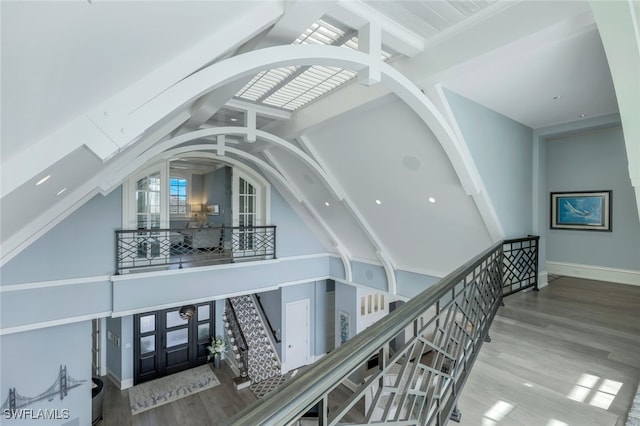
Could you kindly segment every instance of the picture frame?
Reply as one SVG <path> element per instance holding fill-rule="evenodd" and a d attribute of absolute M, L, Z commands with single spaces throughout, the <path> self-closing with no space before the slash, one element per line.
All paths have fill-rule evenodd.
<path fill-rule="evenodd" d="M 604 190 L 600 191 L 589 191 L 555 192 L 550 192 L 550 229 L 556 229 L 581 230 L 594 231 L 612 232 L 612 190 Z"/>
<path fill-rule="evenodd" d="M 350 326 L 351 318 L 349 314 L 343 311 L 339 311 L 339 329 L 340 345 L 344 344 L 345 342 L 349 340 L 350 336 Z"/>

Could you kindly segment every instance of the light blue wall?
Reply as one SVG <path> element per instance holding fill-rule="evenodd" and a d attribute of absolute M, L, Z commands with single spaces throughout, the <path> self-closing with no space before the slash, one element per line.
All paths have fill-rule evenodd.
<path fill-rule="evenodd" d="M 25 397 L 34 397 L 46 391 L 58 378 L 60 367 L 66 365 L 68 375 L 75 379 L 85 381 L 79 386 L 69 390 L 67 395 L 62 401 L 57 394 L 51 400 L 45 399 L 35 402 L 23 408 L 28 409 L 69 410 L 69 418 L 61 420 L 34 421 L 22 420 L 7 420 L 2 415 L 2 425 L 23 425 L 36 424 L 61 425 L 76 419 L 79 425 L 91 425 L 91 320 L 71 324 L 0 336 L 0 356 L 2 367 L 0 371 L 0 405 L 6 401 L 9 395 L 9 389 L 15 387 L 17 393 Z"/>
<path fill-rule="evenodd" d="M 60 286 L 25 289 L 17 291 L 15 286 L 9 288 L 16 291 L 3 291 L 0 296 L 0 328 L 4 329 L 14 327 L 23 326 L 28 324 L 41 323 L 72 317 L 78 317 L 111 311 L 111 282 L 107 280 L 88 282 L 80 280 L 78 283 Z"/>
<path fill-rule="evenodd" d="M 440 280 L 440 278 L 432 276 L 401 270 L 396 271 L 397 294 L 400 296 L 411 298 L 424 291 Z"/>
<path fill-rule="evenodd" d="M 266 315 L 271 325 L 276 332 L 277 339 L 282 339 L 282 298 L 281 289 L 256 294 L 259 296 Z M 267 330 L 267 332 L 274 343 L 279 357 L 282 359 L 281 343 L 275 342 L 270 330 Z"/>
<path fill-rule="evenodd" d="M 635 198 L 629 177 L 623 133 L 620 127 L 610 129 L 600 130 L 546 141 L 546 175 L 547 193 L 557 191 L 612 190 L 612 232 L 579 231 L 548 229 L 546 253 L 548 261 L 635 270 L 640 270 L 640 228 Z M 549 198 L 546 202 L 546 211 L 549 212 Z"/>
<path fill-rule="evenodd" d="M 350 338 L 356 335 L 357 329 L 357 324 L 356 324 L 358 316 L 357 307 L 357 289 L 353 286 L 337 282 L 335 284 L 335 329 L 336 347 L 340 346 L 340 322 L 339 315 L 341 311 L 347 313 L 350 317 Z"/>
<path fill-rule="evenodd" d="M 351 264 L 353 279 L 354 282 L 368 286 L 377 289 L 389 292 L 386 274 L 384 267 L 367 263 L 352 261 Z"/>
<path fill-rule="evenodd" d="M 446 97 L 483 181 L 485 187 L 507 237 L 521 237 L 531 233 L 533 226 L 532 220 L 533 130 L 450 91 L 445 90 Z"/>
<path fill-rule="evenodd" d="M 2 285 L 46 281 L 89 276 L 113 274 L 115 266 L 115 242 L 114 231 L 121 228 L 122 218 L 122 190 L 118 188 L 106 196 L 97 195 L 2 267 L 0 271 Z"/>
<path fill-rule="evenodd" d="M 232 176 L 230 167 L 226 166 L 204 175 L 204 190 L 203 203 L 207 205 L 219 205 L 219 215 L 208 215 L 206 220 L 210 223 L 222 224 L 226 226 L 232 226 L 232 216 L 231 212 L 232 200 Z"/>
<path fill-rule="evenodd" d="M 313 233 L 294 211 L 278 191 L 272 185 L 271 190 L 271 224 L 277 226 L 276 231 L 277 257 L 283 257 L 309 254 L 326 253 L 326 251 Z"/>
<path fill-rule="evenodd" d="M 225 265 L 208 268 L 195 268 L 180 270 L 166 275 L 148 274 L 132 274 L 125 276 L 114 277 L 113 288 L 113 311 L 117 313 L 129 313 L 129 311 L 139 311 L 165 305 L 170 306 L 177 304 L 176 301 L 213 300 L 228 294 L 259 291 L 290 282 L 305 282 L 327 278 L 329 270 L 329 257 L 324 257 L 307 258 Z"/>
<path fill-rule="evenodd" d="M 122 368 L 121 345 L 117 345 L 111 340 L 107 340 L 106 346 L 107 356 L 107 374 L 111 375 L 119 381 L 122 379 Z M 110 333 L 116 338 L 120 339 L 122 334 L 121 328 L 122 320 L 121 318 L 114 318 L 108 317 L 106 322 L 107 336 Z"/>
<path fill-rule="evenodd" d="M 324 291 L 326 283 L 321 281 L 283 287 L 281 290 L 282 298 L 282 334 L 284 337 L 283 342 L 286 346 L 286 304 L 306 299 L 310 299 L 311 339 L 311 355 L 319 355 L 324 353 L 326 344 L 323 342 L 326 338 L 326 330 L 325 321 L 318 321 L 318 316 L 323 317 L 322 313 L 326 312 L 326 296 L 322 296 L 318 297 L 319 292 Z M 286 362 L 285 358 L 282 362 Z"/>

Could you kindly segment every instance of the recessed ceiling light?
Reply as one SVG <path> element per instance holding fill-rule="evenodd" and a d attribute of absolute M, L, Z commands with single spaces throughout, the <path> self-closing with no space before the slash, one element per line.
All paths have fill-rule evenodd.
<path fill-rule="evenodd" d="M 377 205 L 381 205 L 382 203 L 380 200 L 376 199 L 375 202 Z"/>
<path fill-rule="evenodd" d="M 583 118 L 586 117 L 586 114 L 581 114 L 580 113 L 579 118 Z"/>
<path fill-rule="evenodd" d="M 561 95 L 557 95 L 552 97 L 554 98 L 552 99 L 557 100 L 561 99 L 564 97 Z"/>
<path fill-rule="evenodd" d="M 63 188 L 63 189 L 59 191 L 56 195 L 58 196 L 65 192 L 67 188 Z"/>
<path fill-rule="evenodd" d="M 326 207 L 330 206 L 330 203 L 326 201 L 324 202 L 325 206 L 328 206 Z"/>
<path fill-rule="evenodd" d="M 429 203 L 435 203 L 436 201 L 434 197 L 428 197 L 427 199 Z"/>
<path fill-rule="evenodd" d="M 36 186 L 38 186 L 45 182 L 46 181 L 51 177 L 51 175 L 47 175 L 36 183 Z"/>
<path fill-rule="evenodd" d="M 230 121 L 235 122 L 239 121 L 238 120 L 237 118 L 233 117 L 232 118 L 231 116 Z"/>

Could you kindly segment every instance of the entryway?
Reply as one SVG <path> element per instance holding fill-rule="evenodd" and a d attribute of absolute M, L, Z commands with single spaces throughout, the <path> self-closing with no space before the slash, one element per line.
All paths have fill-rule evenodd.
<path fill-rule="evenodd" d="M 207 363 L 207 353 L 206 348 L 210 343 L 210 338 L 214 329 L 215 307 L 214 303 L 210 301 L 189 306 L 193 309 L 185 307 L 192 315 L 190 319 L 180 312 L 181 307 L 177 307 L 134 315 L 134 384 L 137 384 Z"/>

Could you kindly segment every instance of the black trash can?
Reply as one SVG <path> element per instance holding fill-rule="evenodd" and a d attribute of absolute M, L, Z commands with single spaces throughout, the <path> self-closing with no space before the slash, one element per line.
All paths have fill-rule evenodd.
<path fill-rule="evenodd" d="M 92 390 L 92 425 L 96 425 L 102 419 L 103 405 L 104 387 L 104 383 L 102 379 L 95 377 L 91 379 L 93 383 Z"/>

